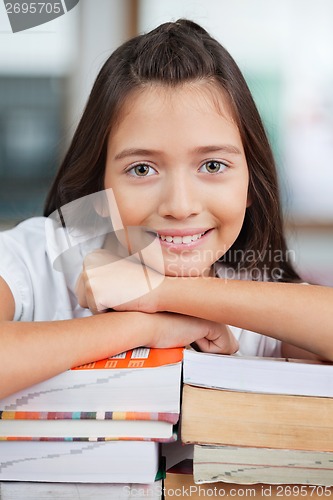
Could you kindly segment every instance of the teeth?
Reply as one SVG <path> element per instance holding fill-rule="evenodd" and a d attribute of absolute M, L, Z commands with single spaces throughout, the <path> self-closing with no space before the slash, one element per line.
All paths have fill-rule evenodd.
<path fill-rule="evenodd" d="M 165 241 L 169 243 L 180 244 L 188 244 L 201 238 L 204 233 L 200 233 L 198 234 L 183 236 L 171 236 L 159 235 L 159 238 L 163 241 Z"/>
<path fill-rule="evenodd" d="M 183 237 L 179 236 L 174 236 L 173 238 L 172 236 L 173 242 L 173 243 L 178 244 L 182 244 L 183 242 Z"/>

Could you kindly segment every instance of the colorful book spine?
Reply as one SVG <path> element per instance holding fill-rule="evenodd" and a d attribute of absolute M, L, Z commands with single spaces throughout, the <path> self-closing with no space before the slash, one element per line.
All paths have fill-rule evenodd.
<path fill-rule="evenodd" d="M 162 421 L 177 424 L 180 415 L 177 413 L 130 412 L 121 412 L 117 411 L 103 412 L 85 412 L 81 411 L 71 412 L 52 412 L 6 411 L 0 411 L 0 420 L 127 420 Z"/>
<path fill-rule="evenodd" d="M 0 441 L 20 441 L 53 442 L 98 442 L 121 441 L 132 441 L 136 442 L 141 441 L 151 441 L 161 443 L 169 443 L 173 442 L 177 440 L 177 433 L 175 430 L 173 434 L 170 438 L 153 438 L 131 437 L 73 437 L 28 437 L 17 437 L 13 436 L 7 437 L 0 437 Z"/>

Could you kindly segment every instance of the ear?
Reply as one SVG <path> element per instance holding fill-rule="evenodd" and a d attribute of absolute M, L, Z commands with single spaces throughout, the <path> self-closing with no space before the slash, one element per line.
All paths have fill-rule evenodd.
<path fill-rule="evenodd" d="M 107 201 L 104 197 L 100 196 L 95 198 L 93 203 L 94 207 L 95 210 L 98 215 L 104 218 L 110 216 L 109 209 L 107 202 Z"/>

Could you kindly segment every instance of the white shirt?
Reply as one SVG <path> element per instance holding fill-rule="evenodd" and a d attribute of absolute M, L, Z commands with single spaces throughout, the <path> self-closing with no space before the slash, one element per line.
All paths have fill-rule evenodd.
<path fill-rule="evenodd" d="M 67 319 L 91 315 L 89 311 L 83 309 L 79 306 L 74 292 L 76 281 L 81 269 L 72 268 L 72 272 L 65 274 L 53 268 L 53 260 L 50 256 L 46 238 L 45 223 L 47 219 L 43 217 L 36 217 L 25 221 L 14 228 L 0 233 L 0 274 L 7 283 L 13 295 L 15 303 L 15 321 L 45 321 Z"/>
<path fill-rule="evenodd" d="M 7 283 L 13 295 L 15 303 L 15 321 L 45 321 L 69 319 L 90 316 L 90 311 L 79 306 L 75 293 L 75 285 L 81 271 L 82 259 L 72 259 L 71 265 L 62 271 L 56 269 L 55 258 L 50 241 L 50 226 L 45 217 L 35 217 L 25 221 L 14 228 L 0 233 L 0 275 Z M 278 340 L 253 332 L 230 326 L 232 332 L 238 341 L 240 346 L 238 354 L 249 356 L 281 356 L 281 344 Z M 99 237 L 92 241 L 78 245 L 79 256 L 84 257 L 87 253 L 95 248 L 100 248 L 102 241 Z M 216 273 L 221 274 L 221 270 Z"/>

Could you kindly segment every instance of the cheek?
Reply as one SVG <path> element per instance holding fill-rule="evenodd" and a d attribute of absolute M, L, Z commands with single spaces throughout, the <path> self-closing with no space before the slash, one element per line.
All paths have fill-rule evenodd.
<path fill-rule="evenodd" d="M 117 201 L 117 205 L 122 221 L 125 226 L 133 226 L 142 225 L 144 221 L 148 214 L 148 204 L 147 199 L 140 200 L 136 197 L 128 195 L 124 196 L 125 195 L 119 196 L 116 192 L 115 195 Z"/>
<path fill-rule="evenodd" d="M 222 223 L 227 224 L 233 225 L 233 224 L 237 225 L 242 222 L 244 218 L 247 205 L 247 188 L 241 188 L 234 190 L 230 191 L 222 192 L 219 197 L 212 201 L 214 207 L 215 205 L 215 213 Z"/>
<path fill-rule="evenodd" d="M 138 212 L 135 208 L 135 204 L 131 202 L 131 200 L 126 199 L 117 197 L 117 201 L 118 207 L 119 212 L 124 225 L 136 225 L 132 222 L 137 218 Z"/>

